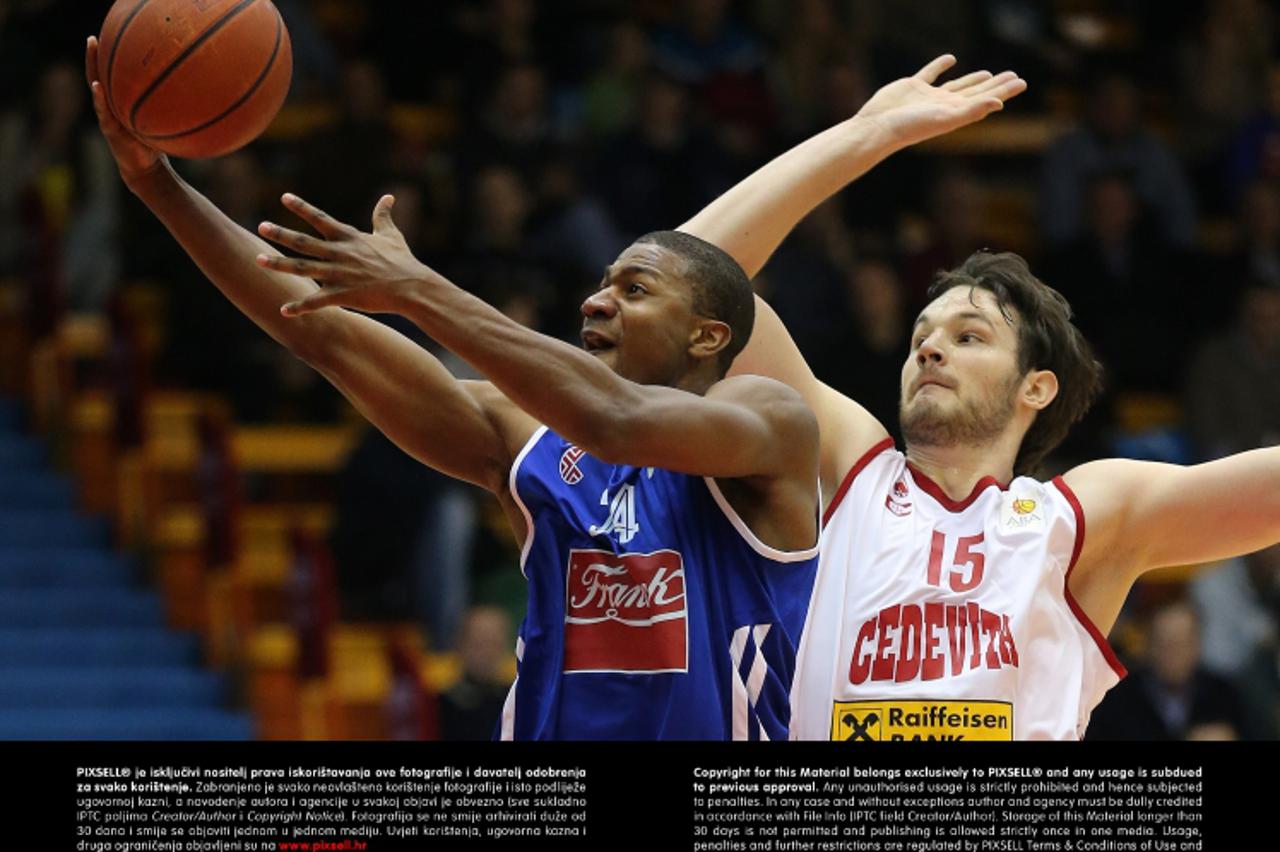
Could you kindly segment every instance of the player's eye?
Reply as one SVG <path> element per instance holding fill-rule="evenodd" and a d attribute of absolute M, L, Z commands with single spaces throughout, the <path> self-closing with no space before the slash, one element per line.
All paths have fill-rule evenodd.
<path fill-rule="evenodd" d="M 964 332 L 958 338 L 959 343 L 979 343 L 983 341 L 980 336 L 970 332 Z"/>
<path fill-rule="evenodd" d="M 626 293 L 629 295 L 636 295 L 643 294 L 647 292 L 643 286 L 637 283 L 632 283 L 628 285 Z"/>

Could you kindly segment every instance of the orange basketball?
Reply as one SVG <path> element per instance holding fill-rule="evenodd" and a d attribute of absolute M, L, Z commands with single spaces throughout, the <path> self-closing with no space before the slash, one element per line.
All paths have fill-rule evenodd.
<path fill-rule="evenodd" d="M 293 68 L 290 38 L 277 9 L 269 0 L 116 0 L 105 19 L 99 41 L 98 70 L 106 101 L 117 119 L 147 144 L 173 155 L 191 158 L 214 157 L 235 150 L 257 137 L 276 115 L 288 92 Z"/>

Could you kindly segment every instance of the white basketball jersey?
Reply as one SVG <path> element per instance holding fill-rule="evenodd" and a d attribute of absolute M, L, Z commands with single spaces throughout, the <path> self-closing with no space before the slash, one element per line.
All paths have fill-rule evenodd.
<path fill-rule="evenodd" d="M 1085 520 L 1077 499 L 1060 477 L 1047 484 L 1020 476 L 1006 489 L 990 477 L 980 481 L 966 500 L 956 502 L 909 464 L 888 438 L 864 455 L 846 477 L 825 516 L 818 575 L 799 654 L 792 696 L 792 739 L 942 740 L 1079 739 L 1095 705 L 1126 673 L 1105 640 L 1075 602 L 1066 585 L 1084 538 Z"/>

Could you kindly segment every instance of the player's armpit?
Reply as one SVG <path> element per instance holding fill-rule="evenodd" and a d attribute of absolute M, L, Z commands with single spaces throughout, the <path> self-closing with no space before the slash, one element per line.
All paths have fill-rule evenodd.
<path fill-rule="evenodd" d="M 793 339 L 773 309 L 757 296 L 756 301 L 756 318 L 751 339 L 732 365 L 730 376 L 752 374 L 773 378 L 793 388 L 811 409 L 818 420 L 821 441 L 820 468 L 824 498 L 829 500 L 847 472 L 865 452 L 888 436 L 888 432 L 880 422 L 857 402 L 833 389 L 816 378 Z"/>

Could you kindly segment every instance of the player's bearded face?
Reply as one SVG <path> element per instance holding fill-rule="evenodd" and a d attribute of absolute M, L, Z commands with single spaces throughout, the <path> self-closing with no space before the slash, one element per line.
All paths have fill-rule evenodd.
<path fill-rule="evenodd" d="M 1003 433 L 1015 415 L 1022 376 L 1018 368 L 1017 335 L 1011 323 L 1005 319 L 992 295 L 984 290 L 957 287 L 946 292 L 925 309 L 916 324 L 911 351 L 903 370 L 899 415 L 903 436 L 909 446 L 982 446 Z"/>
<path fill-rule="evenodd" d="M 1000 435 L 1007 427 L 1015 412 L 1015 402 L 1021 377 L 1011 370 L 1006 380 L 982 389 L 980 393 L 966 393 L 958 386 L 955 392 L 945 391 L 918 393 L 910 400 L 904 398 L 900 405 L 900 424 L 904 440 L 908 445 L 927 446 L 982 445 Z"/>

